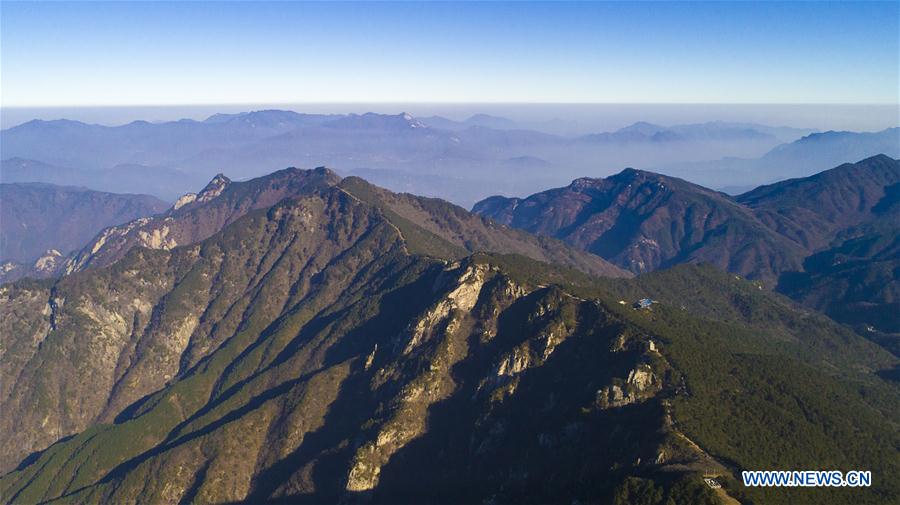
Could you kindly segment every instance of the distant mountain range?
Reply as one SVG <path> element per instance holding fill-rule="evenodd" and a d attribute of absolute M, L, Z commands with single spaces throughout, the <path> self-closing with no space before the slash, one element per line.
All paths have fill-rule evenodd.
<path fill-rule="evenodd" d="M 145 192 L 168 201 L 173 201 L 186 191 L 185 187 L 195 187 L 204 183 L 209 178 L 177 169 L 161 167 L 152 167 L 134 164 L 120 165 L 100 170 L 56 166 L 36 160 L 15 157 L 2 160 L 0 164 L 0 179 L 5 183 L 25 183 L 36 182 L 64 186 L 89 187 L 94 190 L 117 193 Z"/>
<path fill-rule="evenodd" d="M 509 119 L 485 114 L 475 114 L 462 121 L 456 121 L 439 116 L 435 116 L 420 118 L 423 123 L 431 127 L 453 131 L 463 130 L 475 126 L 504 130 L 521 129 L 525 129 L 517 123 Z"/>
<path fill-rule="evenodd" d="M 805 177 L 815 174 L 825 166 L 835 166 L 839 164 L 853 162 L 879 153 L 894 158 L 900 157 L 900 128 L 890 128 L 877 132 L 838 132 L 832 131 L 811 134 L 793 142 L 775 147 L 760 158 L 752 159 L 730 158 L 712 161 L 679 163 L 658 166 L 655 170 L 683 178 L 713 188 L 730 188 L 730 193 L 735 194 L 751 189 L 756 186 L 790 178 Z"/>
<path fill-rule="evenodd" d="M 539 193 L 523 199 L 494 196 L 476 204 L 472 210 L 497 222 L 542 235 L 558 238 L 576 247 L 596 254 L 636 274 L 687 262 L 710 262 L 725 270 L 762 281 L 846 322 L 866 323 L 883 332 L 897 332 L 898 297 L 896 236 L 900 235 L 900 220 L 897 213 L 900 178 L 900 161 L 881 154 L 854 164 L 846 164 L 807 178 L 789 180 L 756 189 L 735 198 L 671 177 L 630 169 L 606 179 L 578 179 L 568 186 Z M 866 312 L 848 310 L 850 302 L 867 307 Z"/>
<path fill-rule="evenodd" d="M 888 380 L 900 360 L 847 328 L 754 284 L 709 266 L 684 265 L 634 278 L 596 255 L 493 222 L 444 201 L 387 191 L 356 177 L 341 178 L 329 171 L 288 169 L 240 183 L 218 175 L 199 193 L 186 196 L 164 214 L 107 229 L 77 255 L 70 274 L 43 280 L 26 279 L 0 286 L 0 327 L 4 328 L 0 366 L 0 500 L 5 503 L 413 503 L 634 502 L 714 505 L 724 499 L 770 504 L 846 504 L 846 489 L 748 488 L 738 483 L 741 470 L 770 468 L 866 468 L 881 476 L 899 473 L 897 384 Z M 639 221 L 644 231 L 661 231 L 664 209 L 692 214 L 673 215 L 672 228 L 692 222 L 690 236 L 720 233 L 700 213 L 727 228 L 757 226 L 754 209 L 712 191 L 639 171 L 628 171 L 608 181 L 583 180 L 567 190 L 587 218 L 602 205 L 617 205 L 621 231 Z M 852 492 L 854 504 L 897 502 L 900 482 L 884 477 Z M 804 194 L 800 187 L 759 194 L 760 207 L 777 208 L 777 194 Z M 633 300 L 653 298 L 650 308 L 633 309 Z M 723 231 L 722 247 L 740 236 Z M 702 478 L 714 478 L 723 486 L 714 491 Z M 887 165 L 897 161 L 878 158 L 865 163 Z"/>
<path fill-rule="evenodd" d="M 79 187 L 57 186 L 39 183 L 16 183 L 12 184 L 0 184 L 0 261 L 27 263 L 33 262 L 50 250 L 54 250 L 57 255 L 65 255 L 74 250 L 83 247 L 86 242 L 104 227 L 120 224 L 164 211 L 170 205 L 154 197 L 146 195 L 117 194 L 94 191 Z"/>
<path fill-rule="evenodd" d="M 690 139 L 751 140 L 766 138 L 775 139 L 779 142 L 791 142 L 817 131 L 812 129 L 785 127 L 775 127 L 754 123 L 745 123 L 718 121 L 712 121 L 704 123 L 665 126 L 641 121 L 611 132 L 582 135 L 576 137 L 582 141 L 608 141 L 606 140 L 651 142 L 658 141 L 681 141 Z M 482 114 L 476 114 L 464 120 L 457 121 L 438 116 L 419 118 L 421 122 L 431 127 L 454 131 L 459 131 L 475 126 L 504 130 L 532 130 L 543 131 L 540 126 L 527 123 L 520 123 L 506 118 Z"/>
<path fill-rule="evenodd" d="M 217 173 L 228 173 L 237 180 L 263 175 L 271 166 L 333 166 L 341 174 L 389 172 L 376 180 L 398 191 L 414 182 L 415 193 L 449 199 L 467 207 L 490 194 L 491 188 L 513 194 L 526 194 L 588 174 L 609 174 L 625 165 L 649 167 L 691 162 L 689 167 L 674 166 L 673 171 L 687 169 L 698 174 L 697 183 L 713 178 L 716 187 L 748 184 L 742 171 L 718 171 L 719 166 L 701 164 L 727 156 L 751 159 L 763 155 L 782 143 L 795 141 L 813 130 L 727 122 L 663 126 L 641 122 L 613 132 L 570 138 L 523 128 L 519 123 L 503 118 L 479 114 L 459 122 L 441 117 L 416 118 L 409 114 L 304 114 L 281 110 L 265 110 L 236 114 L 216 114 L 202 121 L 185 120 L 156 123 L 137 121 L 121 126 L 101 126 L 66 120 L 31 121 L 0 132 L 5 158 L 1 179 L 5 182 L 45 182 L 121 192 L 147 192 L 168 200 L 197 187 Z M 824 159 L 855 153 L 854 160 L 889 150 L 860 144 L 852 150 L 818 148 Z M 833 158 L 825 166 L 847 161 Z"/>
<path fill-rule="evenodd" d="M 766 139 L 779 142 L 791 142 L 803 136 L 814 132 L 815 130 L 784 127 L 773 127 L 749 123 L 733 123 L 718 121 L 699 124 L 692 124 L 665 126 L 644 122 L 639 122 L 612 132 L 586 135 L 578 139 L 583 142 L 674 142 L 718 140 L 723 141 L 752 141 Z"/>

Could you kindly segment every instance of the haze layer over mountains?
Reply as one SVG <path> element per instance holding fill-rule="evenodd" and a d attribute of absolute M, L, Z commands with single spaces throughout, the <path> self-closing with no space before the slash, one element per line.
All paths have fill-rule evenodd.
<path fill-rule="evenodd" d="M 480 114 L 461 120 L 405 114 L 306 114 L 271 110 L 161 123 L 137 121 L 117 128 L 70 121 L 32 121 L 4 131 L 0 218 L 0 503 L 466 503 L 579 502 L 713 505 L 723 503 L 890 503 L 900 499 L 898 458 L 900 311 L 900 158 L 897 127 L 877 132 L 828 132 L 724 122 L 662 126 L 641 121 L 614 131 L 567 136 L 527 129 L 508 119 Z M 868 468 L 877 476 L 869 489 L 745 488 L 739 472 L 763 468 Z M 707 179 L 731 185 L 733 196 L 696 182 Z"/>
<path fill-rule="evenodd" d="M 156 123 L 140 121 L 113 127 L 67 120 L 31 121 L 2 131 L 3 163 L 0 178 L 3 182 L 38 182 L 84 186 L 95 190 L 149 194 L 171 201 L 205 183 L 216 173 L 226 173 L 236 180 L 262 175 L 279 166 L 330 166 L 343 175 L 358 175 L 393 190 L 440 197 L 467 207 L 490 194 L 526 195 L 585 176 L 598 177 L 616 173 L 626 166 L 674 175 L 716 189 L 738 192 L 783 178 L 808 176 L 829 167 L 882 153 L 894 157 L 900 156 L 897 128 L 872 133 L 832 132 L 723 121 L 662 126 L 641 121 L 614 131 L 563 135 L 527 128 L 509 119 L 479 113 L 459 122 L 438 116 L 414 117 L 409 114 L 302 114 L 281 110 L 266 110 L 246 113 L 215 114 L 202 121 L 185 120 Z"/>

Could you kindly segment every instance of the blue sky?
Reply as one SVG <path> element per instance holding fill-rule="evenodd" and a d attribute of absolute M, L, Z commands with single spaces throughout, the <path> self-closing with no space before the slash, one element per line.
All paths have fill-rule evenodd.
<path fill-rule="evenodd" d="M 2 103 L 3 107 L 190 104 L 341 102 L 743 103 L 898 103 L 900 56 L 900 2 L 561 3 L 286 3 L 240 2 L 218 3 L 1 3 Z"/>

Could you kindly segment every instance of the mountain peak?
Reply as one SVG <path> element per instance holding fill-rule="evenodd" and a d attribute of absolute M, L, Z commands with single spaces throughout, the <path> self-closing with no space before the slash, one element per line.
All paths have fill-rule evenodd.
<path fill-rule="evenodd" d="M 331 169 L 325 166 L 320 166 L 313 169 L 312 171 L 315 175 L 322 176 L 330 178 L 341 178 L 338 174 Z"/>
<path fill-rule="evenodd" d="M 201 202 L 207 202 L 220 195 L 228 185 L 230 185 L 232 181 L 222 173 L 219 173 L 210 181 L 198 195 L 196 201 Z"/>
<path fill-rule="evenodd" d="M 402 112 L 399 116 L 402 120 L 409 124 L 410 128 L 425 128 L 428 126 L 423 123 L 419 122 L 415 117 L 410 114 L 406 112 Z"/>
<path fill-rule="evenodd" d="M 639 121 L 616 131 L 619 133 L 637 133 L 649 136 L 651 136 L 663 131 L 667 130 L 667 128 L 663 126 L 643 121 Z"/>
<path fill-rule="evenodd" d="M 214 114 L 205 119 L 202 123 L 209 124 L 225 124 L 227 123 L 252 128 L 290 128 L 307 116 L 290 110 L 272 109 L 261 110 L 229 114 L 227 113 L 220 113 Z"/>
<path fill-rule="evenodd" d="M 66 262 L 66 274 L 97 266 L 107 265 L 119 260 L 133 246 L 141 246 L 153 249 L 170 249 L 179 245 L 191 244 L 203 240 L 252 210 L 270 207 L 285 199 L 311 194 L 335 185 L 342 180 L 334 172 L 324 167 L 308 170 L 290 167 L 267 175 L 244 181 L 234 182 L 223 174 L 217 174 L 198 194 L 189 193 L 181 197 L 168 213 L 136 220 L 119 226 L 108 227 L 90 243 Z"/>
<path fill-rule="evenodd" d="M 553 237 L 598 255 L 634 273 L 641 273 L 661 268 L 674 261 L 709 261 L 720 267 L 749 277 L 772 281 L 776 272 L 799 267 L 800 247 L 764 228 L 749 211 L 721 194 L 679 179 L 632 168 L 626 168 L 619 173 L 605 178 L 583 178 L 574 180 L 568 187 L 548 190 L 517 201 L 498 198 L 476 204 L 475 211 L 496 221 L 533 233 Z M 723 231 L 729 236 L 723 243 L 721 238 Z"/>
<path fill-rule="evenodd" d="M 387 129 L 391 130 L 424 129 L 429 127 L 426 124 L 422 123 L 409 113 L 404 112 L 394 115 L 371 112 L 360 114 L 351 114 L 335 119 L 324 124 L 325 126 L 338 129 L 355 130 Z"/>
<path fill-rule="evenodd" d="M 57 269 L 63 258 L 63 256 L 57 249 L 48 249 L 44 254 L 35 261 L 33 267 L 36 272 L 41 273 L 51 273 Z"/>
<path fill-rule="evenodd" d="M 627 182 L 651 180 L 658 181 L 667 178 L 660 174 L 653 172 L 627 167 L 617 174 L 608 177 L 607 179 L 617 182 Z"/>
<path fill-rule="evenodd" d="M 496 129 L 513 129 L 517 126 L 515 122 L 509 119 L 502 117 L 494 116 L 482 113 L 478 113 L 473 115 L 464 121 L 465 124 L 473 126 L 477 126 Z"/>
<path fill-rule="evenodd" d="M 207 187 L 214 185 L 218 186 L 230 183 L 231 182 L 230 178 L 229 178 L 222 173 L 217 173 L 210 182 Z"/>
<path fill-rule="evenodd" d="M 319 166 L 313 169 L 305 169 L 292 166 L 272 173 L 255 178 L 244 182 L 251 183 L 264 183 L 281 180 L 297 181 L 299 184 L 303 185 L 313 180 L 322 181 L 329 186 L 337 184 L 342 178 L 333 170 L 325 166 Z M 244 184 L 243 181 L 237 184 Z"/>
<path fill-rule="evenodd" d="M 858 162 L 860 164 L 867 164 L 877 162 L 886 162 L 897 161 L 892 158 L 884 153 L 880 153 L 865 159 Z"/>
<path fill-rule="evenodd" d="M 92 126 L 80 121 L 65 119 L 46 120 L 38 119 L 34 119 L 13 127 L 9 130 L 22 130 L 48 128 L 73 127 L 81 127 Z"/>
<path fill-rule="evenodd" d="M 587 177 L 581 177 L 573 180 L 570 184 L 568 188 L 575 190 L 580 190 L 596 186 L 602 179 L 593 178 Z"/>
<path fill-rule="evenodd" d="M 636 182 L 651 181 L 659 182 L 670 178 L 657 173 L 641 170 L 629 167 L 627 167 L 620 172 L 604 178 L 597 178 L 585 177 L 574 179 L 569 186 L 570 189 L 579 190 L 592 187 L 597 187 L 602 185 L 607 181 L 620 184 L 628 184 Z"/>

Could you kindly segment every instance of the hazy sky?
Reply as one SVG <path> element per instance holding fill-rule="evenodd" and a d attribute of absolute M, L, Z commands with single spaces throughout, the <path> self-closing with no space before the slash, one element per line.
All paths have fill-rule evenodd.
<path fill-rule="evenodd" d="M 176 104 L 366 102 L 822 103 L 898 103 L 900 55 L 900 2 L 692 3 L 241 3 L 0 3 L 2 30 L 2 103 L 4 107 Z"/>

